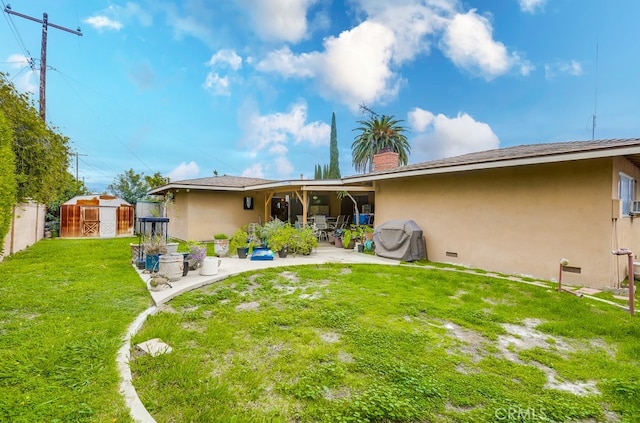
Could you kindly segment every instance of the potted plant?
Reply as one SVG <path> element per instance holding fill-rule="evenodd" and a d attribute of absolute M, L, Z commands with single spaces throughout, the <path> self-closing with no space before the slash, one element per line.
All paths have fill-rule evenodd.
<path fill-rule="evenodd" d="M 236 251 L 239 258 L 246 258 L 248 254 L 250 254 L 252 249 L 255 244 L 254 240 L 250 236 L 247 230 L 247 224 L 237 230 L 231 238 L 229 244 L 229 251 Z"/>
<path fill-rule="evenodd" d="M 285 225 L 285 222 L 282 221 L 276 218 L 276 219 L 270 221 L 261 226 L 257 230 L 257 235 L 261 240 L 263 245 L 267 246 L 269 245 L 269 241 L 271 237 L 277 230 Z"/>
<path fill-rule="evenodd" d="M 216 255 L 220 257 L 228 255 L 229 249 L 229 245 L 230 243 L 229 238 L 226 234 L 222 233 L 215 233 L 214 236 L 214 250 Z"/>
<path fill-rule="evenodd" d="M 300 253 L 304 255 L 309 255 L 313 249 L 318 246 L 318 240 L 311 227 L 306 227 L 295 230 L 297 233 L 293 240 L 290 250 L 296 253 Z"/>
<path fill-rule="evenodd" d="M 344 230 L 342 229 L 336 229 L 334 232 L 334 238 L 335 246 L 338 248 L 342 248 L 343 246 L 343 240 Z"/>
<path fill-rule="evenodd" d="M 199 241 L 190 240 L 186 242 L 189 250 L 189 253 L 187 257 L 187 262 L 188 260 L 190 270 L 195 270 L 202 266 L 203 261 L 207 254 L 207 248 L 203 243 Z"/>
<path fill-rule="evenodd" d="M 283 224 L 283 225 L 276 227 L 270 235 L 268 242 L 268 246 L 272 251 L 277 252 L 280 258 L 285 258 L 294 242 L 296 242 L 299 236 L 298 231 L 296 228 L 288 223 Z"/>
<path fill-rule="evenodd" d="M 144 244 L 144 251 L 146 256 L 145 263 L 145 270 L 149 271 L 154 272 L 158 271 L 159 265 L 159 255 L 167 253 L 166 241 L 163 235 L 154 235 L 145 237 Z"/>

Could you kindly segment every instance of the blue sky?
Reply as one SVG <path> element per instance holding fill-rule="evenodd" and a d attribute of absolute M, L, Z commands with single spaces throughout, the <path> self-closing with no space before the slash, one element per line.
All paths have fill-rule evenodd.
<path fill-rule="evenodd" d="M 11 0 L 12 10 L 41 19 L 45 11 L 51 23 L 83 31 L 80 37 L 49 27 L 47 63 L 47 120 L 70 138 L 79 160 L 78 173 L 92 191 L 100 192 L 118 175 L 131 168 L 146 175 L 159 172 L 176 180 L 223 174 L 282 179 L 312 178 L 315 164 L 328 164 L 331 114 L 336 113 L 341 172 L 343 176 L 354 174 L 350 148 L 358 121 L 369 117 L 358 109 L 362 103 L 379 113 L 405 120 L 411 145 L 410 163 L 501 147 L 545 142 L 591 140 L 592 116 L 596 112 L 595 139 L 640 137 L 640 44 L 636 32 L 640 3 L 636 0 L 341 0 L 199 0 L 169 1 Z M 21 91 L 32 91 L 37 105 L 41 24 L 4 13 L 0 25 L 0 68 Z M 25 55 L 35 59 L 35 71 L 28 66 Z"/>

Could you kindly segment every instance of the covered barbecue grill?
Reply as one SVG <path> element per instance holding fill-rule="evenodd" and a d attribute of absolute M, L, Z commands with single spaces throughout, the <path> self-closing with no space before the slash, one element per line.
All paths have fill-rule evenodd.
<path fill-rule="evenodd" d="M 384 223 L 377 227 L 374 232 L 373 239 L 375 243 L 375 254 L 379 256 L 394 259 L 405 261 L 412 261 L 420 259 L 426 259 L 425 245 L 422 231 L 415 221 L 411 220 L 392 220 Z"/>

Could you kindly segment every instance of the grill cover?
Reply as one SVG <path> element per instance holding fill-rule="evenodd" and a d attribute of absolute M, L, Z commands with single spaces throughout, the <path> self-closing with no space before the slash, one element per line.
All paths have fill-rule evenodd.
<path fill-rule="evenodd" d="M 412 261 L 420 259 L 425 259 L 426 255 L 423 236 L 423 232 L 417 224 L 412 220 L 392 220 L 384 223 L 375 229 L 373 237 L 375 244 L 375 254 L 379 256 L 394 259 L 405 261 Z"/>

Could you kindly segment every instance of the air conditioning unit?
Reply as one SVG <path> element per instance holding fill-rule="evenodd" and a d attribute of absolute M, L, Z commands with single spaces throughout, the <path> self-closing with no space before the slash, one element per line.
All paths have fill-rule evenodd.
<path fill-rule="evenodd" d="M 640 215 L 640 201 L 632 201 L 631 203 L 631 207 L 630 214 L 633 215 Z"/>

